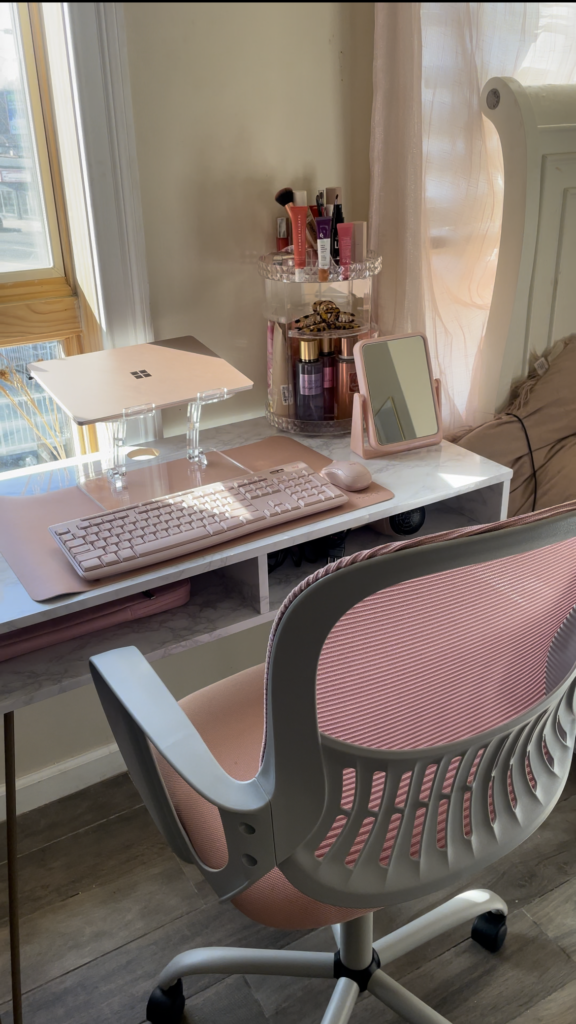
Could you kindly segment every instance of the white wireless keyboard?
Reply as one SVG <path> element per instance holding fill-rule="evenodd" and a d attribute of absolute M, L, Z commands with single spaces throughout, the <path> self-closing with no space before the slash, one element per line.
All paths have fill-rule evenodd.
<path fill-rule="evenodd" d="M 90 580 L 107 577 L 187 554 L 264 529 L 269 526 L 290 521 L 341 505 L 347 500 L 347 496 L 304 463 L 297 462 L 258 473 L 248 473 L 230 480 L 184 491 L 164 497 L 51 526 L 49 530 L 81 577 Z"/>

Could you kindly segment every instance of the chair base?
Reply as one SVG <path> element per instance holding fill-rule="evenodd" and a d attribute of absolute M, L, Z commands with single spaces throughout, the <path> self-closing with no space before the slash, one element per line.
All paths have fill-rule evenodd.
<path fill-rule="evenodd" d="M 266 975 L 338 979 L 321 1024 L 347 1024 L 360 994 L 366 990 L 410 1024 L 450 1024 L 447 1020 L 387 975 L 381 967 L 453 928 L 475 918 L 471 936 L 487 949 L 495 953 L 502 946 L 506 932 L 507 905 L 500 897 L 488 890 L 472 890 L 456 897 L 389 935 L 373 942 L 373 915 L 369 913 L 333 928 L 339 948 L 337 954 L 280 950 L 265 950 L 212 947 L 187 951 L 175 957 L 164 970 L 148 1003 L 147 1020 L 152 1024 L 180 1024 L 184 1009 L 182 977 L 195 974 Z"/>

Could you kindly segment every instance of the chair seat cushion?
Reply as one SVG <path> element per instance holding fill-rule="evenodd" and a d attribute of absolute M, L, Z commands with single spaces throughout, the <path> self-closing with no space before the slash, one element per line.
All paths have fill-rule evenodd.
<path fill-rule="evenodd" d="M 244 781 L 254 778 L 259 768 L 264 726 L 264 663 L 231 676 L 192 694 L 180 701 L 180 705 L 222 767 L 234 778 Z M 302 894 L 290 884 L 277 867 L 232 901 L 247 917 L 270 927 L 289 929 L 308 929 L 341 922 L 359 916 L 358 910 L 340 908 L 320 903 Z M 158 765 L 177 814 L 198 855 L 208 867 L 219 868 L 225 866 L 227 854 L 225 838 L 218 810 L 193 790 L 158 754 Z"/>

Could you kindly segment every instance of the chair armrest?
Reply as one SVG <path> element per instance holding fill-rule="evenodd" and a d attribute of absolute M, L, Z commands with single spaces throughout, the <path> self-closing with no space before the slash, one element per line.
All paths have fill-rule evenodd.
<path fill-rule="evenodd" d="M 257 780 L 237 781 L 227 774 L 215 758 L 196 729 L 137 647 L 125 647 L 100 654 L 89 659 L 93 678 L 100 677 L 105 683 L 158 751 L 188 784 L 203 797 L 224 811 L 241 812 L 254 812 L 268 805 L 268 798 Z"/>

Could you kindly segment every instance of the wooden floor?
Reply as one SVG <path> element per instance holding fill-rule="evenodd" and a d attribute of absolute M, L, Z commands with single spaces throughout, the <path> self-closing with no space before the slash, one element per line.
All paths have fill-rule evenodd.
<path fill-rule="evenodd" d="M 184 869 L 164 844 L 125 774 L 20 817 L 19 824 L 25 1024 L 143 1024 L 147 999 L 159 971 L 173 955 L 189 947 L 215 944 L 333 950 L 330 930 L 308 934 L 277 932 L 252 924 L 230 905 L 219 905 L 196 869 Z M 576 1022 L 576 776 L 574 771 L 562 800 L 542 828 L 519 849 L 477 878 L 477 883 L 492 888 L 507 900 L 510 910 L 508 939 L 500 955 L 491 956 L 468 939 L 466 928 L 456 930 L 396 962 L 389 972 L 455 1024 L 569 1024 Z M 186 981 L 187 1021 L 201 1024 L 319 1024 L 333 983 L 287 979 L 203 977 Z M 2 1024 L 11 1024 L 5 866 L 2 862 L 0 885 L 0 1016 Z M 380 935 L 441 901 L 445 893 L 376 915 Z M 385 1024 L 399 1019 L 370 997 L 362 997 L 352 1018 L 353 1024 Z M 4 863 L 5 835 L 0 832 L 0 860 Z"/>

